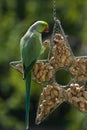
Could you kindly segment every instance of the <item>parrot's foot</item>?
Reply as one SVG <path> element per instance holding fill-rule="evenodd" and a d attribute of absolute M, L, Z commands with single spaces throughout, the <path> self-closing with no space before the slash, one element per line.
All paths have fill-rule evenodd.
<path fill-rule="evenodd" d="M 25 80 L 24 74 L 23 76 L 23 80 Z"/>
<path fill-rule="evenodd" d="M 22 73 L 23 73 L 23 68 L 22 61 L 13 61 L 8 64 L 14 69 Z"/>
<path fill-rule="evenodd" d="M 29 130 L 29 126 L 26 126 L 26 130 Z"/>

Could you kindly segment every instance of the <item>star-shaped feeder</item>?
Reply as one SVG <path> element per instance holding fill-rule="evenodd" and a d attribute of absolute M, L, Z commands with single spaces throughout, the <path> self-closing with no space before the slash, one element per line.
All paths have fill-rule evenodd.
<path fill-rule="evenodd" d="M 51 41 L 49 40 L 44 41 L 43 45 L 50 45 L 50 55 L 48 59 L 46 60 L 42 60 L 40 61 L 38 60 L 33 69 L 32 74 L 33 80 L 34 80 L 42 86 L 42 90 L 41 92 L 39 104 L 36 117 L 36 123 L 38 124 L 42 122 L 50 113 L 62 103 L 66 101 L 72 104 L 76 107 L 81 111 L 83 112 L 87 112 L 87 71 L 87 56 L 77 57 L 74 56 L 72 51 L 69 45 L 66 37 L 61 26 L 60 22 L 56 21 L 55 27 L 56 29 L 58 25 L 60 29 L 54 33 L 53 32 L 53 37 Z M 71 74 L 71 78 L 69 83 L 65 85 L 60 85 L 58 81 L 56 81 L 56 74 L 60 69 L 64 70 L 70 73 Z M 22 65 L 21 61 L 15 63 L 13 62 L 10 63 L 11 67 L 23 73 Z"/>

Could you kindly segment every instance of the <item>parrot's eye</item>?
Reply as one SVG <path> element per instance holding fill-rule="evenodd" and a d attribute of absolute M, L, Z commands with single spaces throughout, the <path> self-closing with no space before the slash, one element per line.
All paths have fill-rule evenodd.
<path fill-rule="evenodd" d="M 49 26 L 47 26 L 44 31 L 47 32 L 49 32 Z"/>

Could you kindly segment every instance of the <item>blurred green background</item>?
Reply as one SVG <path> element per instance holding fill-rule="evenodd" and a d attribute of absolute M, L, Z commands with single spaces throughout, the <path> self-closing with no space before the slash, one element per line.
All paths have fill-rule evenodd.
<path fill-rule="evenodd" d="M 53 30 L 53 25 L 54 25 L 52 8 L 53 8 L 52 0 L 0 0 L 0 130 L 24 130 L 25 128 L 24 124 L 25 122 L 25 84 L 23 80 L 22 79 L 22 75 L 9 67 L 9 62 L 15 60 L 19 60 L 20 58 L 19 44 L 21 38 L 27 30 L 29 26 L 33 23 L 38 20 L 45 20 L 49 23 L 50 27 L 50 31 L 48 35 L 43 35 L 43 38 L 47 38 L 49 34 L 50 37 Z M 71 0 L 73 1 L 67 0 L 56 0 L 56 4 L 57 16 L 60 19 L 65 32 L 69 37 L 68 38 L 73 51 L 76 56 L 81 55 L 87 55 L 87 0 Z M 36 112 L 40 94 L 40 86 L 39 86 L 33 82 L 32 81 L 31 97 L 30 118 L 30 129 L 35 130 L 44 130 L 48 129 L 53 130 L 87 130 L 87 114 L 81 112 L 71 106 L 70 104 L 64 103 L 51 114 L 48 119 L 47 119 L 41 124 L 39 126 L 35 125 L 35 120 Z"/>

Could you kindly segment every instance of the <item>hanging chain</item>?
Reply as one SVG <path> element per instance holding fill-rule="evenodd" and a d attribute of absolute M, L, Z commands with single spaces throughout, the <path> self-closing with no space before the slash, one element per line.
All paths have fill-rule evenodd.
<path fill-rule="evenodd" d="M 65 38 L 65 34 L 62 28 L 60 20 L 57 18 L 56 9 L 56 0 L 51 1 L 53 2 L 53 17 L 55 24 L 54 22 L 53 33 L 53 37 L 55 33 L 61 33 Z"/>
<path fill-rule="evenodd" d="M 56 19 L 57 20 L 57 14 L 56 14 L 56 0 L 52 0 L 53 3 L 53 20 L 54 20 L 53 34 L 52 34 L 52 37 L 53 37 L 56 31 L 56 25 L 57 25 Z M 53 38 L 52 39 L 53 39 Z"/>
<path fill-rule="evenodd" d="M 53 0 L 53 18 L 55 22 L 56 19 L 56 0 Z"/>
<path fill-rule="evenodd" d="M 52 7 L 53 11 L 52 9 L 53 13 L 53 19 L 55 23 L 54 24 L 52 36 L 51 41 L 51 45 L 49 49 L 48 57 L 48 61 L 50 59 L 51 51 L 53 44 L 52 45 L 53 41 L 53 38 L 55 33 L 56 27 L 56 18 L 57 20 L 56 15 L 56 0 L 52 0 L 53 9 Z"/>
<path fill-rule="evenodd" d="M 63 28 L 62 28 L 60 20 L 57 18 L 56 9 L 56 0 L 52 0 L 53 4 L 53 16 L 54 24 L 52 36 L 51 40 L 51 44 L 48 55 L 48 59 L 49 59 L 51 54 L 51 50 L 53 46 L 54 42 L 53 43 L 54 35 L 57 33 L 63 34 L 62 35 L 65 39 L 66 41 L 66 38 Z"/>

